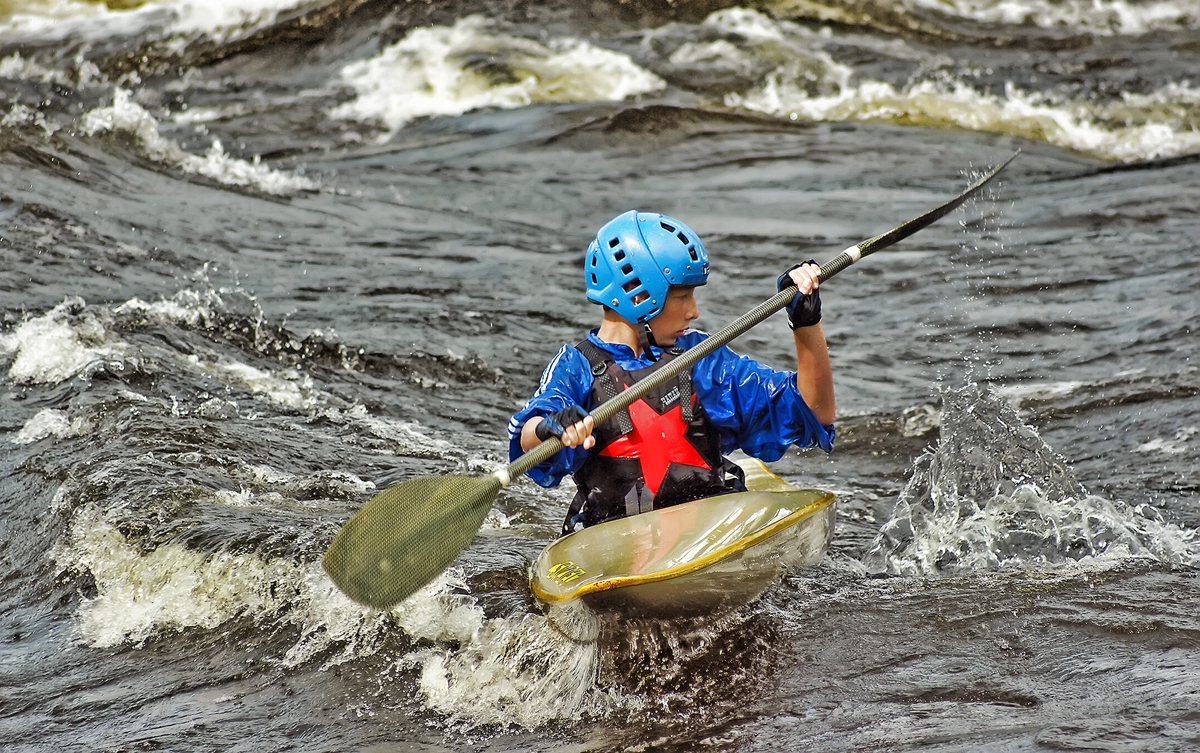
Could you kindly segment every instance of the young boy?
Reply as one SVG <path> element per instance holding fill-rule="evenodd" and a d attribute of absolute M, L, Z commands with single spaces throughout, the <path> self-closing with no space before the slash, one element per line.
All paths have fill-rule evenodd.
<path fill-rule="evenodd" d="M 579 488 L 563 527 L 564 536 L 577 528 L 705 497 L 744 489 L 738 467 L 723 456 L 736 449 L 768 462 L 779 459 L 789 445 L 832 449 L 834 408 L 831 366 L 822 327 L 817 265 L 811 262 L 793 267 L 779 277 L 779 290 L 794 283 L 799 291 L 787 310 L 797 354 L 797 372 L 778 372 L 723 347 L 698 362 L 690 370 L 641 399 L 603 426 L 596 426 L 588 412 L 708 336 L 689 327 L 698 314 L 693 289 L 707 282 L 709 267 L 705 246 L 691 229 L 676 220 L 654 213 L 626 211 L 602 227 L 586 252 L 585 273 L 588 299 L 605 307 L 601 324 L 576 345 L 565 345 L 545 369 L 538 391 L 509 423 L 510 456 L 513 460 L 551 436 L 560 436 L 565 448 L 527 474 L 542 487 L 554 487 L 570 472 Z"/>

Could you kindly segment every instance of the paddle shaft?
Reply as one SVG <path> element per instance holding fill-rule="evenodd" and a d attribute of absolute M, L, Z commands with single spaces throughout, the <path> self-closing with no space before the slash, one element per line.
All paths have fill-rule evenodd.
<path fill-rule="evenodd" d="M 665 366 L 594 409 L 591 414 L 596 425 L 602 424 L 664 383 L 674 378 L 698 362 L 785 307 L 796 296 L 797 288 L 793 285 L 779 292 L 674 359 Z M 866 256 L 903 240 L 941 218 L 962 204 L 992 179 L 1019 154 L 1019 149 L 1005 161 L 982 176 L 956 197 L 933 209 L 885 233 L 863 241 L 846 249 L 837 256 L 820 266 L 819 281 L 826 281 Z M 553 437 L 544 441 L 495 475 L 504 486 L 554 455 L 564 447 L 561 439 Z"/>

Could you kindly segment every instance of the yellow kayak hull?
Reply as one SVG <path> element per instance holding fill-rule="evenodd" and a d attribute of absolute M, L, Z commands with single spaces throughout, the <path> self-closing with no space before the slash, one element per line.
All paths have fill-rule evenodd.
<path fill-rule="evenodd" d="M 557 607 L 580 601 L 595 612 L 617 612 L 627 616 L 668 618 L 714 615 L 734 609 L 754 599 L 789 566 L 818 564 L 831 540 L 835 516 L 835 495 L 826 491 L 796 488 L 771 473 L 760 461 L 746 458 L 738 462 L 746 471 L 747 492 L 716 496 L 600 524 L 563 537 L 545 548 L 531 567 L 530 585 L 534 596 L 546 605 Z"/>

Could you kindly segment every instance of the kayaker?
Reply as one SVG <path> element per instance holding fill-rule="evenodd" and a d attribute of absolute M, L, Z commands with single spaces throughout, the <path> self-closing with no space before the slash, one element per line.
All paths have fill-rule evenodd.
<path fill-rule="evenodd" d="M 738 467 L 723 456 L 736 449 L 767 462 L 778 460 L 789 446 L 833 448 L 834 399 L 830 361 L 822 327 L 817 264 L 810 262 L 792 267 L 779 277 L 778 290 L 794 283 L 799 291 L 787 310 L 797 354 L 796 372 L 775 371 L 724 346 L 698 362 L 689 371 L 641 399 L 603 426 L 595 427 L 589 411 L 708 336 L 689 327 L 698 314 L 694 289 L 707 283 L 710 262 L 697 234 L 678 220 L 651 212 L 627 211 L 604 225 L 586 250 L 585 277 L 588 299 L 604 307 L 602 322 L 577 344 L 563 346 L 546 368 L 535 396 L 509 421 L 510 456 L 513 460 L 551 436 L 560 436 L 566 448 L 527 474 L 540 486 L 553 487 L 571 473 L 578 489 L 563 526 L 563 534 L 609 520 L 717 494 L 744 490 Z"/>

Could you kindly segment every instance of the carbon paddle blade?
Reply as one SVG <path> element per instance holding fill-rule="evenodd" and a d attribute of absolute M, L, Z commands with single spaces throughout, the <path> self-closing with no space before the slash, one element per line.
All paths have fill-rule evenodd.
<path fill-rule="evenodd" d="M 379 609 L 387 609 L 402 601 L 438 576 L 469 544 L 476 534 L 502 484 L 496 476 L 473 477 L 453 475 L 420 477 L 395 484 L 374 497 L 352 516 L 335 538 L 323 557 L 324 568 L 339 589 L 356 602 Z"/>

